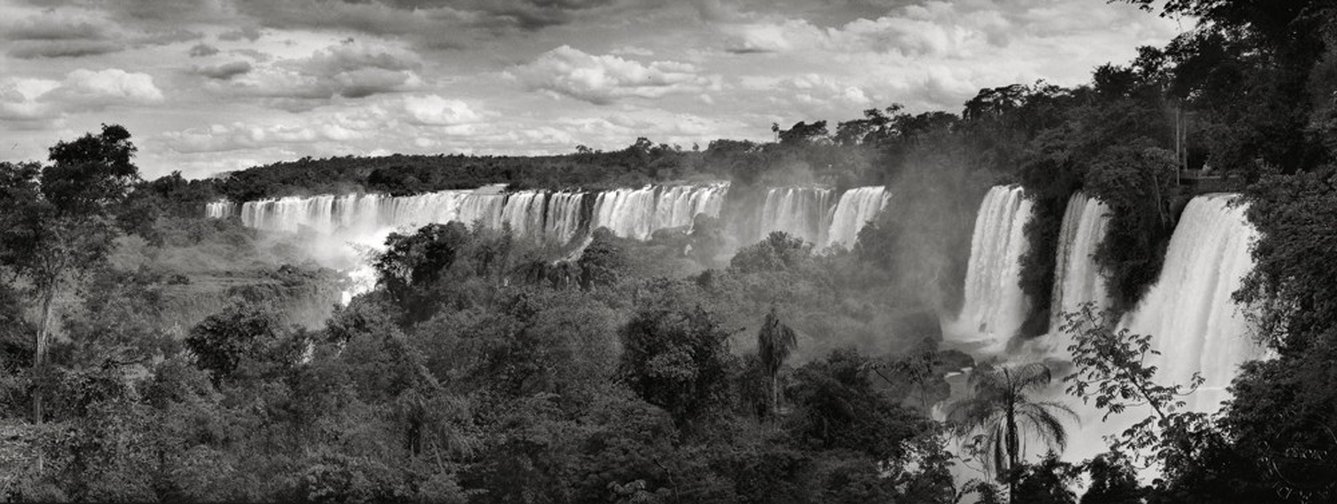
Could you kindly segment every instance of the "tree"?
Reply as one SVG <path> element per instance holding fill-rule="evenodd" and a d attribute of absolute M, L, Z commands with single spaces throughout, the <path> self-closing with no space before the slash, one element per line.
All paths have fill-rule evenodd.
<path fill-rule="evenodd" d="M 262 306 L 250 304 L 237 304 L 229 307 L 222 312 L 208 317 L 193 328 L 185 341 L 187 347 L 194 353 L 200 368 L 212 372 L 216 383 L 231 379 L 245 359 L 262 359 L 280 339 L 283 331 L 277 313 Z"/>
<path fill-rule="evenodd" d="M 771 232 L 764 240 L 739 250 L 730 261 L 730 269 L 742 273 L 755 273 L 791 269 L 810 257 L 812 244 L 805 242 L 801 239 L 779 231 Z"/>
<path fill-rule="evenodd" d="M 736 359 L 728 350 L 728 335 L 708 313 L 698 307 L 690 309 L 644 309 L 637 312 L 621 332 L 623 350 L 619 375 L 629 388 L 646 401 L 668 411 L 679 426 L 687 425 L 709 413 L 719 413 L 731 400 L 729 378 L 737 364 Z"/>
<path fill-rule="evenodd" d="M 969 381 L 974 395 L 948 406 L 947 417 L 962 434 L 976 433 L 972 441 L 972 449 L 977 453 L 989 453 L 984 462 L 996 472 L 999 479 L 1008 485 L 1011 502 L 1015 502 L 1018 478 L 1023 454 L 1021 442 L 1022 429 L 1027 428 L 1038 435 L 1047 445 L 1061 449 L 1066 446 L 1066 431 L 1056 413 L 1061 413 L 1076 418 L 1075 413 L 1065 405 L 1052 401 L 1036 401 L 1028 397 L 1029 393 L 1043 389 L 1050 384 L 1052 377 L 1050 369 L 1041 362 L 1021 365 L 984 366 L 972 372 Z"/>
<path fill-rule="evenodd" d="M 582 288 L 588 290 L 598 286 L 611 286 L 616 284 L 627 268 L 628 259 L 625 250 L 617 243 L 617 239 L 608 228 L 599 228 L 592 233 L 590 242 L 577 261 L 580 272 L 580 284 Z"/>
<path fill-rule="evenodd" d="M 849 349 L 832 352 L 824 359 L 811 362 L 797 369 L 788 392 L 796 409 L 785 425 L 798 439 L 805 439 L 824 449 L 861 452 L 881 461 L 902 460 L 912 448 L 909 441 L 932 430 L 934 425 L 927 417 L 899 404 L 880 389 L 874 387 L 871 360 Z"/>
<path fill-rule="evenodd" d="M 446 224 L 429 224 L 410 234 L 391 233 L 386 241 L 386 250 L 375 258 L 374 266 L 377 271 L 380 285 L 384 287 L 393 299 L 406 313 L 411 321 L 425 320 L 430 314 L 430 308 L 441 300 L 429 293 L 447 274 L 450 269 L 460 258 L 471 237 L 468 229 L 462 223 L 453 221 Z"/>
<path fill-rule="evenodd" d="M 797 343 L 797 336 L 794 330 L 779 320 L 775 306 L 772 305 L 757 333 L 758 354 L 768 381 L 770 410 L 771 414 L 779 414 L 779 397 L 780 393 L 778 379 L 780 368 L 788 357 Z"/>
<path fill-rule="evenodd" d="M 43 418 L 43 394 L 48 342 L 54 320 L 54 304 L 59 293 L 82 276 L 105 262 L 117 232 L 109 210 L 125 198 L 128 188 L 138 177 L 137 167 L 130 162 L 137 148 L 129 141 L 130 133 L 119 125 L 103 125 L 101 134 L 89 134 L 70 142 L 60 141 L 50 149 L 51 166 L 41 167 L 31 163 L 16 165 L 7 163 L 0 165 L 0 213 L 4 225 L 0 233 L 0 259 L 18 275 L 26 277 L 33 289 L 40 312 L 33 362 L 38 384 L 33 395 L 33 420 L 40 423 Z"/>
<path fill-rule="evenodd" d="M 1152 413 L 1120 434 L 1113 444 L 1112 466 L 1123 453 L 1146 457 L 1162 468 L 1162 484 L 1151 490 L 1167 502 L 1184 502 L 1191 496 L 1198 502 L 1268 502 L 1277 499 L 1272 483 L 1260 481 L 1258 462 L 1269 454 L 1241 452 L 1240 440 L 1252 437 L 1240 435 L 1240 424 L 1234 424 L 1235 433 L 1228 431 L 1206 414 L 1181 410 L 1186 403 L 1182 398 L 1193 392 L 1203 381 L 1196 373 L 1189 384 L 1162 384 L 1154 381 L 1158 368 L 1146 363 L 1147 358 L 1158 353 L 1150 348 L 1151 336 L 1133 334 L 1127 329 L 1115 329 L 1118 318 L 1110 311 L 1097 313 L 1088 303 L 1079 312 L 1068 314 L 1064 329 L 1075 341 L 1068 349 L 1073 356 L 1074 373 L 1064 378 L 1070 385 L 1067 391 L 1105 411 L 1105 418 L 1134 406 L 1148 405 Z M 1258 394 L 1246 386 L 1248 402 L 1237 402 L 1229 411 L 1234 420 L 1249 419 L 1244 423 L 1267 422 L 1266 432 L 1278 424 L 1277 413 L 1295 407 L 1290 394 L 1281 391 L 1293 385 L 1279 375 L 1264 380 L 1266 391 Z M 1094 489 L 1109 488 L 1104 490 L 1112 501 L 1127 493 L 1129 484 L 1117 481 L 1129 476 L 1103 476 L 1095 470 L 1111 471 L 1109 467 L 1092 466 Z M 1294 439 L 1264 435 L 1251 441 L 1274 442 Z M 1331 371 L 1331 359 L 1325 354 L 1323 375 Z M 1245 376 L 1263 367 L 1246 365 Z M 1097 477 L 1112 480 L 1113 484 L 1102 484 Z M 1256 408 L 1269 410 L 1260 415 Z"/>

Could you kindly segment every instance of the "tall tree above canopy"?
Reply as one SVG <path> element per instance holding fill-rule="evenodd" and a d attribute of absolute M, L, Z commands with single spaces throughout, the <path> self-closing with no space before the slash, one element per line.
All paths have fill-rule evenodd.
<path fill-rule="evenodd" d="M 71 142 L 61 141 L 49 149 L 49 159 L 54 163 L 42 171 L 40 182 L 43 195 L 54 204 L 57 212 L 91 214 L 103 209 L 125 197 L 130 185 L 138 179 L 138 169 L 131 161 L 138 149 L 130 142 L 131 135 L 124 127 L 117 125 L 103 125 L 101 134 L 95 136 L 91 133 Z"/>
<path fill-rule="evenodd" d="M 59 292 L 78 280 L 82 274 L 104 264 L 118 232 L 108 209 L 123 200 L 131 184 L 138 179 L 138 170 L 131 161 L 136 150 L 127 131 L 119 125 L 104 125 L 99 135 L 88 134 L 71 142 L 60 141 L 50 149 L 51 166 L 40 167 L 35 164 L 0 164 L 0 229 L 0 259 L 15 275 L 24 277 L 33 290 L 32 300 L 40 307 L 41 317 L 35 339 L 34 368 L 39 384 L 33 395 L 33 417 L 37 423 L 43 419 L 41 378 L 45 371 L 47 342 L 52 331 L 54 302 Z"/>
<path fill-rule="evenodd" d="M 972 372 L 969 380 L 974 396 L 949 405 L 946 418 L 963 434 L 976 433 L 973 449 L 980 454 L 987 454 L 985 461 L 1008 486 L 1010 494 L 1014 495 L 1022 462 L 1022 430 L 1026 429 L 1036 434 L 1048 445 L 1062 450 L 1066 445 L 1066 431 L 1056 414 L 1060 413 L 1077 418 L 1071 409 L 1058 402 L 1033 400 L 1029 395 L 1047 388 L 1052 379 L 1051 371 L 1042 362 L 1011 366 L 984 366 Z"/>
<path fill-rule="evenodd" d="M 776 308 L 773 304 L 766 316 L 757 336 L 758 348 L 758 355 L 768 379 L 770 408 L 772 414 L 778 413 L 779 405 L 779 393 L 778 378 L 780 369 L 797 344 L 797 333 L 787 325 L 780 321 Z"/>

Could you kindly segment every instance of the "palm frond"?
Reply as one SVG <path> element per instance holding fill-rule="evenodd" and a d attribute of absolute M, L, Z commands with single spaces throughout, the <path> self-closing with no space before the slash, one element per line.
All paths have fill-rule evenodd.
<path fill-rule="evenodd" d="M 1029 422 L 1035 428 L 1037 436 L 1061 451 L 1066 448 L 1067 438 L 1066 430 L 1059 419 L 1047 410 L 1040 408 L 1026 408 L 1018 412 L 1018 416 Z"/>
<path fill-rule="evenodd" d="M 768 374 L 774 375 L 796 346 L 797 342 L 797 332 L 779 320 L 776 308 L 772 306 L 758 332 L 758 354 Z"/>
<path fill-rule="evenodd" d="M 1012 387 L 1017 391 L 1036 389 L 1047 387 L 1052 380 L 1052 373 L 1049 367 L 1043 363 L 1036 362 L 1017 366 L 1012 370 Z"/>

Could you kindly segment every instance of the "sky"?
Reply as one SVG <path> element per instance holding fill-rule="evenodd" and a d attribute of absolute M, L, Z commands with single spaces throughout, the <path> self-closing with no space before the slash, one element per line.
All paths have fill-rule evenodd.
<path fill-rule="evenodd" d="M 1139 45 L 1162 45 L 1191 25 L 1102 0 L 84 0 L 0 0 L 0 161 L 43 160 L 51 144 L 97 130 L 102 123 L 125 125 L 139 149 L 137 163 L 146 179 L 177 171 L 193 178 L 294 158 L 401 153 L 542 154 L 574 152 L 577 144 L 607 150 L 624 148 L 640 136 L 689 149 L 717 138 L 768 140 L 772 123 L 853 119 L 864 110 L 901 103 L 910 111 L 956 111 L 982 88 L 1039 80 L 1071 86 L 1086 82 L 1095 66 L 1131 61 Z"/>

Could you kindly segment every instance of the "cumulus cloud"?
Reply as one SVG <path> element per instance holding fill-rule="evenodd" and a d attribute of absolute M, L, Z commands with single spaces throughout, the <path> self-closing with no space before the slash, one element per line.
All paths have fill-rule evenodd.
<path fill-rule="evenodd" d="M 330 148 L 337 144 L 362 141 L 381 135 L 391 138 L 402 134 L 402 123 L 398 114 L 380 103 L 335 110 L 323 110 L 280 119 L 262 119 L 249 122 L 237 122 L 164 132 L 155 139 L 175 152 L 189 154 L 243 150 L 262 150 L 288 146 L 304 145 L 311 149 Z"/>
<path fill-rule="evenodd" d="M 629 0 L 80 0 L 48 9 L 48 0 L 0 4 L 0 58 L 8 62 L 0 78 L 0 129 L 39 147 L 65 135 L 63 122 L 84 124 L 111 116 L 142 128 L 145 169 L 207 166 L 235 168 L 237 163 L 373 152 L 567 153 L 577 144 L 619 149 L 639 136 L 688 146 L 717 137 L 767 138 L 771 121 L 856 118 L 861 110 L 901 102 L 912 111 L 957 108 L 980 88 L 1044 78 L 1064 86 L 1084 81 L 1094 65 L 1130 58 L 1137 44 L 1162 44 L 1176 33 L 1174 21 L 1148 16 L 1127 5 L 1075 0 L 694 0 L 691 4 Z M 357 43 L 336 43 L 352 35 Z"/>
<path fill-rule="evenodd" d="M 254 66 L 247 72 L 234 74 L 232 90 L 245 95 L 285 100 L 281 105 L 291 109 L 309 108 L 336 97 L 355 99 L 381 94 L 416 90 L 424 84 L 417 72 L 423 65 L 417 55 L 404 49 L 388 45 L 348 42 L 317 50 L 308 57 L 281 59 Z"/>
<path fill-rule="evenodd" d="M 81 69 L 70 72 L 57 87 L 39 97 L 40 100 L 57 102 L 67 107 L 73 106 L 85 110 L 96 110 L 115 105 L 146 104 L 160 102 L 164 99 L 162 92 L 155 84 L 152 77 L 143 73 L 134 73 L 115 68 L 96 71 Z"/>
<path fill-rule="evenodd" d="M 434 125 L 441 126 L 462 124 L 478 121 L 482 117 L 466 103 L 459 100 L 446 99 L 438 95 L 428 95 L 426 96 L 412 96 L 404 98 L 404 108 L 415 123 L 425 125 Z"/>
<path fill-rule="evenodd" d="M 154 104 L 163 101 L 164 96 L 147 74 L 126 72 L 119 69 L 109 69 L 98 71 L 80 69 L 71 72 L 62 80 L 11 78 L 0 80 L 0 121 L 18 125 L 24 129 L 50 127 L 72 113 L 102 110 L 113 106 Z"/>
<path fill-rule="evenodd" d="M 624 98 L 658 98 L 669 94 L 699 92 L 704 89 L 721 86 L 718 77 L 703 76 L 695 65 L 672 61 L 656 61 L 646 64 L 612 55 L 595 56 L 565 45 L 540 55 L 535 61 L 513 68 L 510 74 L 528 89 L 563 95 L 596 104 L 605 105 Z"/>

